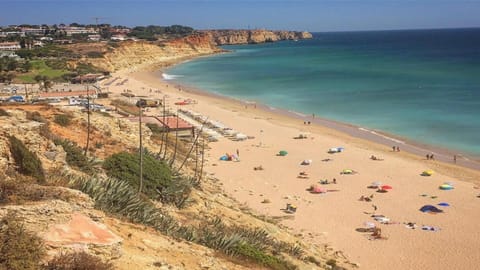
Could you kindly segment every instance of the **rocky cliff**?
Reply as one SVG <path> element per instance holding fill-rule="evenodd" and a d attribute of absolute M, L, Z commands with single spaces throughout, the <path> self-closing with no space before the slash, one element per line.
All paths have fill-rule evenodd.
<path fill-rule="evenodd" d="M 210 36 L 202 33 L 198 33 L 190 36 L 161 43 L 154 43 L 142 41 L 132 41 L 116 43 L 115 47 L 111 47 L 107 53 L 101 58 L 89 58 L 83 60 L 105 70 L 112 72 L 126 69 L 130 69 L 155 64 L 166 64 L 178 61 L 187 58 L 196 56 L 216 53 L 222 51 L 212 41 Z"/>
<path fill-rule="evenodd" d="M 186 37 L 160 43 L 156 43 L 141 41 L 132 41 L 117 43 L 113 46 L 111 44 L 102 58 L 90 58 L 82 59 L 81 61 L 90 63 L 95 66 L 110 72 L 128 69 L 133 69 L 154 64 L 159 65 L 168 65 L 179 61 L 182 59 L 221 52 L 222 50 L 216 45 L 245 44 L 251 44 L 289 40 L 305 39 L 312 38 L 311 34 L 307 32 L 256 30 L 209 30 L 205 31 L 201 31 Z"/>
<path fill-rule="evenodd" d="M 217 45 L 223 45 L 246 44 L 253 44 L 269 42 L 274 42 L 284 40 L 290 40 L 307 39 L 312 38 L 312 34 L 308 32 L 288 31 L 255 30 L 209 30 L 203 32 L 211 37 L 212 41 Z"/>

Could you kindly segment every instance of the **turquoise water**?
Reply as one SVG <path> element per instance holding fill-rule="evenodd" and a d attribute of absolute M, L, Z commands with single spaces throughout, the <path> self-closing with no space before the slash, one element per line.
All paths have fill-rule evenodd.
<path fill-rule="evenodd" d="M 166 71 L 177 82 L 211 92 L 244 100 L 255 101 L 271 106 L 293 111 L 348 123 L 397 135 L 419 142 L 480 156 L 480 29 L 457 29 L 447 30 L 384 31 L 368 32 L 315 33 L 312 40 L 290 41 L 257 45 L 225 46 L 233 52 L 192 61 L 176 66 Z"/>

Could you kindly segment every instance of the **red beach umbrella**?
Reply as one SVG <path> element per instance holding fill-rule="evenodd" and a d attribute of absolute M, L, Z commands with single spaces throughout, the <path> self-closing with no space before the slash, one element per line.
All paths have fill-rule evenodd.
<path fill-rule="evenodd" d="M 394 189 L 390 186 L 388 185 L 385 185 L 381 186 L 381 189 L 384 190 L 389 190 Z"/>

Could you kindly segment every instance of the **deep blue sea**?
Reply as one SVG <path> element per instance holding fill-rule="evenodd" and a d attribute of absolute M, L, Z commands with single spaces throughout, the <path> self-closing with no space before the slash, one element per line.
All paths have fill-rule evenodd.
<path fill-rule="evenodd" d="M 312 40 L 289 41 L 256 45 L 225 46 L 231 53 L 202 58 L 173 67 L 165 72 L 174 77 L 176 82 L 203 90 L 243 100 L 260 102 L 269 106 L 290 110 L 310 115 L 314 113 L 318 116 L 392 134 L 422 143 L 480 156 L 480 29 L 451 29 L 447 30 L 427 30 L 315 33 Z"/>

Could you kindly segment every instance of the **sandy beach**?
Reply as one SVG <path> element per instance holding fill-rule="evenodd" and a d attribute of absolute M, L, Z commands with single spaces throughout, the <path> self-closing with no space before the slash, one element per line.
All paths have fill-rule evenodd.
<path fill-rule="evenodd" d="M 168 81 L 162 81 L 160 75 L 151 68 L 132 72 L 117 72 L 112 77 L 120 77 L 121 85 L 114 84 L 107 86 L 114 98 L 127 89 L 136 94 L 161 98 L 165 96 L 170 109 L 186 108 L 218 121 L 252 138 L 244 141 L 234 141 L 224 138 L 209 144 L 208 162 L 205 169 L 209 176 L 219 179 L 226 193 L 258 212 L 270 216 L 291 216 L 281 222 L 297 233 L 301 233 L 307 240 L 320 246 L 327 244 L 339 252 L 340 259 L 344 255 L 346 259 L 359 265 L 360 269 L 475 269 L 480 261 L 479 244 L 480 232 L 476 223 L 480 218 L 480 189 L 476 189 L 480 181 L 480 171 L 475 169 L 478 164 L 472 161 L 460 160 L 455 164 L 443 162 L 452 159 L 447 151 L 434 160 L 427 160 L 421 150 L 407 152 L 408 147 L 417 148 L 407 144 L 399 144 L 400 152 L 392 151 L 392 144 L 370 141 L 370 137 L 354 136 L 347 131 L 342 132 L 309 116 L 304 119 L 256 105 L 196 92 L 180 90 Z M 363 233 L 355 230 L 371 226 L 371 222 L 381 229 L 383 238 L 372 240 L 371 233 Z M 368 187 L 374 180 L 392 187 L 384 193 Z M 425 205 L 434 205 L 445 212 L 437 214 L 425 213 L 418 210 Z M 219 161 L 222 155 L 234 153 L 239 152 L 239 161 Z M 321 194 L 313 194 L 306 190 L 312 185 L 316 185 L 328 191 Z M 184 99 L 194 99 L 196 104 L 177 106 L 173 104 Z M 294 214 L 284 213 L 287 202 L 298 207 Z M 326 153 L 331 147 L 343 147 L 344 151 L 332 154 Z M 453 190 L 440 190 L 439 186 L 446 182 L 451 182 Z M 433 176 L 421 176 L 424 170 L 434 170 Z M 346 169 L 354 170 L 355 174 L 340 174 Z M 293 139 L 300 134 L 307 134 L 307 139 Z M 374 220 L 373 214 L 386 216 L 378 221 Z M 311 165 L 300 165 L 303 160 L 311 160 Z M 289 153 L 285 156 L 277 155 L 281 149 Z M 329 184 L 321 185 L 320 180 L 329 180 Z M 370 201 L 358 200 L 362 196 L 368 197 Z M 305 172 L 307 176 L 299 177 L 299 172 Z M 372 154 L 381 160 L 371 160 Z M 253 170 L 260 165 L 264 170 Z M 450 206 L 438 206 L 443 202 Z M 335 177 L 337 184 L 331 183 Z M 265 199 L 272 203 L 262 203 Z M 305 121 L 312 121 L 309 126 Z"/>

